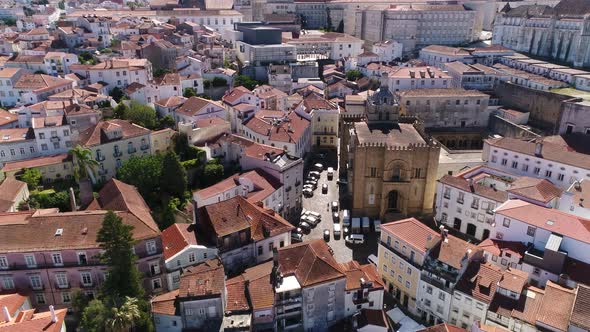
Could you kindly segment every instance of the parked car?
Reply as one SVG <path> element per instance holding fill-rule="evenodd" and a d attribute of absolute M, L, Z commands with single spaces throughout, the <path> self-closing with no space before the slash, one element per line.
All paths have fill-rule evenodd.
<path fill-rule="evenodd" d="M 348 235 L 345 237 L 345 241 L 350 244 L 364 244 L 364 235 L 360 234 L 350 234 L 352 235 Z"/>
<path fill-rule="evenodd" d="M 308 176 L 316 179 L 320 177 L 320 173 L 316 171 L 312 171 L 308 173 Z"/>
<path fill-rule="evenodd" d="M 334 223 L 338 223 L 340 222 L 339 213 L 337 212 L 333 212 L 332 217 L 333 215 L 333 221 Z"/>
<path fill-rule="evenodd" d="M 369 255 L 367 259 L 369 263 L 373 264 L 374 266 L 378 266 L 378 260 L 377 256 L 373 255 L 375 254 L 370 254 L 372 255 Z"/>
<path fill-rule="evenodd" d="M 333 201 L 331 205 L 332 207 L 332 211 L 338 211 L 338 203 L 337 201 Z"/>
<path fill-rule="evenodd" d="M 307 214 L 316 218 L 317 219 L 321 220 L 321 214 L 318 213 L 314 211 L 309 210 L 308 209 Z"/>
<path fill-rule="evenodd" d="M 316 163 L 314 166 L 314 167 L 318 172 L 322 172 L 323 170 L 323 165 L 320 163 Z"/>
<path fill-rule="evenodd" d="M 322 192 L 323 194 L 327 194 L 328 190 L 328 188 L 327 184 L 323 184 L 322 187 Z"/>
<path fill-rule="evenodd" d="M 373 225 L 374 223 L 374 228 L 375 232 L 380 232 L 380 228 L 381 222 L 380 220 L 374 220 Z"/>
<path fill-rule="evenodd" d="M 342 216 L 343 226 L 347 227 L 350 226 L 350 215 L 349 210 L 342 210 L 341 212 Z"/>
<path fill-rule="evenodd" d="M 305 217 L 305 221 L 309 223 L 311 225 L 315 227 L 320 221 L 320 219 L 318 219 L 310 215 L 308 215 Z"/>
<path fill-rule="evenodd" d="M 306 188 L 302 190 L 303 195 L 307 197 L 312 197 L 313 195 L 313 190 L 309 188 Z"/>
<path fill-rule="evenodd" d="M 330 237 L 330 230 L 328 229 L 324 229 L 323 234 L 324 240 L 329 241 Z"/>
<path fill-rule="evenodd" d="M 298 226 L 300 226 L 298 227 L 305 231 L 310 231 L 312 227 L 311 226 L 310 224 L 304 221 L 301 221 Z"/>
<path fill-rule="evenodd" d="M 328 167 L 327 172 L 327 176 L 328 180 L 332 180 L 334 175 L 334 171 L 333 167 Z"/>
<path fill-rule="evenodd" d="M 316 187 L 310 184 L 305 184 L 307 185 L 304 185 L 302 189 L 304 190 L 307 189 L 313 191 L 317 188 Z"/>
<path fill-rule="evenodd" d="M 339 223 L 335 223 L 333 227 L 334 228 L 333 231 L 334 237 L 341 236 L 341 225 Z"/>
<path fill-rule="evenodd" d="M 291 232 L 291 240 L 295 242 L 302 242 L 303 240 L 303 234 L 299 233 L 297 233 L 293 232 L 292 234 Z"/>
<path fill-rule="evenodd" d="M 306 180 L 304 183 L 304 187 L 307 186 L 312 186 L 314 190 L 316 187 L 317 189 L 317 181 L 315 180 Z"/>

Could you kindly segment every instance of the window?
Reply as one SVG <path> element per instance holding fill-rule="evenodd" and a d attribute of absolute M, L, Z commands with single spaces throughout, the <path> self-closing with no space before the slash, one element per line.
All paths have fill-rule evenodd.
<path fill-rule="evenodd" d="M 77 253 L 78 257 L 78 261 L 79 265 L 88 265 L 87 256 L 85 252 L 79 252 Z"/>
<path fill-rule="evenodd" d="M 274 245 L 273 241 L 272 243 L 271 241 L 268 245 L 269 253 L 273 251 Z"/>
<path fill-rule="evenodd" d="M 30 275 L 29 278 L 31 286 L 34 290 L 38 290 L 43 288 L 43 285 L 40 276 L 37 274 L 33 274 L 35 275 Z"/>
<path fill-rule="evenodd" d="M 533 271 L 533 275 L 539 276 L 541 272 L 541 270 L 539 268 L 535 267 L 534 267 Z"/>
<path fill-rule="evenodd" d="M 387 265 L 383 264 L 382 268 L 384 272 L 387 272 L 388 268 L 387 269 Z"/>
<path fill-rule="evenodd" d="M 12 276 L 3 276 L 2 279 L 2 285 L 3 289 L 7 290 L 9 289 L 13 289 L 15 288 L 14 283 Z"/>
<path fill-rule="evenodd" d="M 67 288 L 69 285 L 66 273 L 62 273 L 56 273 L 55 278 L 56 276 L 57 287 L 60 288 Z"/>
<path fill-rule="evenodd" d="M 34 255 L 25 255 L 25 260 L 27 267 L 32 268 L 36 267 L 36 261 Z"/>
<path fill-rule="evenodd" d="M 563 174 L 558 174 L 557 180 L 558 178 L 559 181 L 563 181 L 564 180 L 564 176 L 566 175 Z"/>
<path fill-rule="evenodd" d="M 412 272 L 410 267 L 408 267 L 407 270 L 407 274 L 410 275 L 411 275 Z"/>
<path fill-rule="evenodd" d="M 430 307 L 431 303 L 432 302 L 428 299 L 425 299 L 424 304 L 425 306 Z"/>
<path fill-rule="evenodd" d="M 492 156 L 491 161 L 494 163 L 498 162 L 497 161 L 497 157 L 496 156 Z"/>
<path fill-rule="evenodd" d="M 533 237 L 535 236 L 536 228 L 537 227 L 529 226 L 528 225 L 527 231 L 527 235 Z"/>
<path fill-rule="evenodd" d="M 504 218 L 503 222 L 503 226 L 507 228 L 511 227 L 510 226 L 510 219 L 506 218 Z"/>
<path fill-rule="evenodd" d="M 54 265 L 57 266 L 62 266 L 63 264 L 62 257 L 60 253 L 53 253 L 52 256 L 52 260 Z"/>
<path fill-rule="evenodd" d="M 37 304 L 45 304 L 46 302 L 45 297 L 43 293 L 39 293 L 35 294 L 35 297 Z"/>
<path fill-rule="evenodd" d="M 410 281 L 406 281 L 405 285 L 407 289 L 411 288 L 411 282 Z"/>
<path fill-rule="evenodd" d="M 501 265 L 506 266 L 508 263 L 507 259 L 503 258 L 501 260 Z"/>
<path fill-rule="evenodd" d="M 71 301 L 71 296 L 69 292 L 64 292 L 60 295 L 62 295 L 62 299 L 63 303 L 70 303 Z"/>
<path fill-rule="evenodd" d="M 548 170 L 545 172 L 545 177 L 550 178 L 551 178 L 552 174 L 552 171 Z"/>
<path fill-rule="evenodd" d="M 463 192 L 459 192 L 459 194 L 457 200 L 458 203 L 463 204 L 464 200 L 464 194 Z"/>
<path fill-rule="evenodd" d="M 433 288 L 431 286 L 427 286 L 426 289 L 426 293 L 428 294 L 432 294 L 433 292 Z"/>
<path fill-rule="evenodd" d="M 441 292 L 439 292 L 439 294 L 438 298 L 443 301 L 445 300 L 445 293 Z"/>
<path fill-rule="evenodd" d="M 534 173 L 535 175 L 539 175 L 540 173 L 540 169 L 539 167 L 535 167 L 534 169 Z"/>
<path fill-rule="evenodd" d="M 146 242 L 146 247 L 148 255 L 149 254 L 155 254 L 157 251 L 156 243 L 155 240 L 150 240 Z"/>
<path fill-rule="evenodd" d="M 501 164 L 502 166 L 506 166 L 507 164 L 507 159 L 502 159 Z"/>
<path fill-rule="evenodd" d="M 189 253 L 188 259 L 190 263 L 192 263 L 196 261 L 196 257 L 195 253 Z"/>
<path fill-rule="evenodd" d="M 5 269 L 9 268 L 8 267 L 8 261 L 6 256 L 0 256 L 0 268 Z"/>
<path fill-rule="evenodd" d="M 444 194 L 444 198 L 449 199 L 450 199 L 451 192 L 451 188 L 445 188 Z"/>
<path fill-rule="evenodd" d="M 528 170 L 528 165 L 527 164 L 523 164 L 522 167 L 522 171 L 527 172 Z"/>
<path fill-rule="evenodd" d="M 263 253 L 263 248 L 262 246 L 258 246 L 257 250 L 258 252 L 258 256 L 262 255 Z"/>
<path fill-rule="evenodd" d="M 475 197 L 474 196 L 471 206 L 472 208 L 477 209 L 479 208 L 479 198 Z"/>
<path fill-rule="evenodd" d="M 157 290 L 155 289 L 160 289 L 162 287 L 161 280 L 160 278 L 155 278 L 157 279 L 152 279 L 152 289 Z"/>
<path fill-rule="evenodd" d="M 518 167 L 518 163 L 517 161 L 513 161 L 511 166 L 513 169 L 517 169 Z"/>
<path fill-rule="evenodd" d="M 81 283 L 85 286 L 91 286 L 92 284 L 92 276 L 90 272 L 82 272 L 80 273 L 81 279 Z"/>

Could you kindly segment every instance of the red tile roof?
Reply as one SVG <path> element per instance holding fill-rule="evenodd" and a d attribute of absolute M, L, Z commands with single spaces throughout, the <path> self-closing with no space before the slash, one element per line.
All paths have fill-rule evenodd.
<path fill-rule="evenodd" d="M 68 154 L 53 155 L 55 156 L 41 157 L 35 158 L 19 161 L 14 161 L 5 163 L 2 169 L 3 172 L 8 172 L 28 168 L 32 168 L 44 166 L 51 165 L 59 164 L 67 162 L 71 162 L 71 156 Z"/>
<path fill-rule="evenodd" d="M 575 300 L 570 320 L 570 324 L 579 328 L 586 330 L 590 330 L 590 287 L 586 285 L 582 284 L 578 284 Z"/>
<path fill-rule="evenodd" d="M 187 297 L 193 297 L 219 295 L 224 294 L 225 280 L 225 276 L 224 267 L 218 257 L 204 262 L 195 266 L 187 268 L 181 277 L 178 296 L 182 298 Z"/>
<path fill-rule="evenodd" d="M 552 200 L 560 197 L 563 191 L 548 180 L 528 177 L 520 177 L 515 181 L 513 182 L 507 192 L 544 203 L 550 202 Z"/>
<path fill-rule="evenodd" d="M 267 136 L 269 141 L 289 143 L 297 143 L 310 125 L 310 121 L 293 112 L 286 114 L 280 114 L 276 111 L 273 115 L 273 119 L 282 119 L 274 124 L 271 118 L 263 118 L 264 115 L 269 115 L 269 112 L 259 111 L 254 117 L 250 119 L 244 124 L 247 128 L 260 135 Z"/>
<path fill-rule="evenodd" d="M 102 121 L 96 125 L 80 133 L 80 142 L 82 146 L 89 147 L 104 144 L 113 141 L 135 137 L 149 134 L 150 130 L 125 120 L 113 119 L 112 120 Z M 109 129 L 116 128 L 121 129 L 122 136 L 111 140 L 106 134 Z"/>
<path fill-rule="evenodd" d="M 0 185 L 0 212 L 5 212 L 16 203 L 17 199 L 21 192 L 27 189 L 27 183 L 17 180 L 13 178 L 9 177 L 4 180 Z"/>
<path fill-rule="evenodd" d="M 550 281 L 547 281 L 545 292 L 544 300 L 539 309 L 537 317 L 537 322 L 543 324 L 560 331 L 567 331 L 571 311 L 575 301 L 575 290 L 563 287 Z"/>
<path fill-rule="evenodd" d="M 221 237 L 244 230 L 250 229 L 250 236 L 253 241 L 257 241 L 280 234 L 291 231 L 294 227 L 279 215 L 273 211 L 269 211 L 249 202 L 243 196 L 236 196 L 236 197 L 197 209 L 198 219 L 202 221 L 205 230 L 212 232 L 209 234 L 201 234 L 201 236 L 211 235 L 216 238 Z"/>
<path fill-rule="evenodd" d="M 235 105 L 238 100 L 244 95 L 246 94 L 250 94 L 254 95 L 251 91 L 246 88 L 242 86 L 239 86 L 232 89 L 228 92 L 222 97 L 222 101 L 229 104 L 230 105 Z"/>
<path fill-rule="evenodd" d="M 461 239 L 451 235 L 447 235 L 437 246 L 432 249 L 431 256 L 434 258 L 456 269 L 462 269 L 463 265 L 468 263 L 469 258 L 475 254 L 477 247 L 473 244 L 467 242 Z"/>
<path fill-rule="evenodd" d="M 162 243 L 164 250 L 164 259 L 167 260 L 171 258 L 177 254 L 190 245 L 198 245 L 197 240 L 192 228 L 191 224 L 180 224 L 176 223 L 162 231 L 161 235 Z"/>
<path fill-rule="evenodd" d="M 519 294 L 523 291 L 524 286 L 528 283 L 528 273 L 517 269 L 509 268 L 503 272 L 502 280 L 501 279 L 498 286 L 500 287 Z"/>
<path fill-rule="evenodd" d="M 497 214 L 520 221 L 539 228 L 544 229 L 552 233 L 556 233 L 586 243 L 590 243 L 590 220 L 558 210 L 540 206 L 520 200 L 510 200 L 495 209 Z"/>
<path fill-rule="evenodd" d="M 18 116 L 7 111 L 2 109 L 0 109 L 0 126 L 4 126 L 10 124 L 10 123 L 14 123 L 18 121 Z"/>
<path fill-rule="evenodd" d="M 223 109 L 223 106 L 214 101 L 194 96 L 189 98 L 179 107 L 174 112 L 180 113 L 184 115 L 191 116 L 195 115 L 205 108 L 210 107 L 218 107 Z"/>
<path fill-rule="evenodd" d="M 496 293 L 497 286 L 502 277 L 502 272 L 499 267 L 489 264 L 482 263 L 474 261 L 470 264 L 457 284 L 455 289 L 478 300 L 486 303 L 490 303 Z"/>
<path fill-rule="evenodd" d="M 525 245 L 520 242 L 506 241 L 491 239 L 487 238 L 479 244 L 478 244 L 477 248 L 488 252 L 496 256 L 500 256 L 503 252 L 507 252 L 514 256 L 516 256 L 520 258 L 524 257 L 524 254 L 527 248 Z"/>
<path fill-rule="evenodd" d="M 383 224 L 381 227 L 382 229 L 412 246 L 418 251 L 423 254 L 441 240 L 440 234 L 431 229 L 421 222 L 414 218 L 410 218 Z"/>
<path fill-rule="evenodd" d="M 265 200 L 269 196 L 280 188 L 281 184 L 265 172 L 259 169 L 258 169 L 240 174 L 236 174 L 214 185 L 200 190 L 195 193 L 200 199 L 206 199 L 232 189 L 240 187 L 240 179 L 246 179 L 253 183 L 253 191 L 248 193 L 246 196 L 248 201 L 252 203 Z"/>
<path fill-rule="evenodd" d="M 294 275 L 301 286 L 304 287 L 335 280 L 345 278 L 345 275 L 340 264 L 334 259 L 331 249 L 323 240 L 312 240 L 314 241 L 305 242 L 278 249 L 278 255 L 279 271 L 285 276 Z"/>
<path fill-rule="evenodd" d="M 23 306 L 28 299 L 27 296 L 16 293 L 11 293 L 13 294 L 8 294 L 0 295 L 0 309 L 6 307 L 11 316 L 15 315 L 17 310 Z M 0 315 L 0 330 L 2 326 L 2 323 L 6 322 L 4 314 Z"/>
<path fill-rule="evenodd" d="M 155 297 L 151 300 L 151 309 L 152 313 L 157 314 L 172 315 L 170 316 L 176 315 L 176 310 L 175 303 L 176 299 L 179 294 L 179 289 L 177 289 L 172 291 L 159 295 Z"/>
<path fill-rule="evenodd" d="M 55 77 L 43 74 L 24 74 L 14 83 L 14 88 L 21 89 L 27 89 L 36 90 L 50 88 L 58 87 L 60 86 L 71 85 L 72 81 L 57 77 Z"/>
<path fill-rule="evenodd" d="M 46 332 L 60 332 L 64 326 L 64 320 L 68 309 L 54 310 L 58 321 L 52 322 L 51 312 L 49 311 L 37 313 L 34 313 L 34 309 L 20 312 L 16 319 L 9 323 L 0 323 L 0 331 L 5 332 L 41 331 Z"/>

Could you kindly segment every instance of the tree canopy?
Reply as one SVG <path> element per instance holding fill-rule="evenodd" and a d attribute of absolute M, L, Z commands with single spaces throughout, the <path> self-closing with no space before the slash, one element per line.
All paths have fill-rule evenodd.
<path fill-rule="evenodd" d="M 30 169 L 25 169 L 21 177 L 21 180 L 27 183 L 29 190 L 35 190 L 40 183 L 42 176 L 41 172 L 36 168 L 28 168 Z"/>
<path fill-rule="evenodd" d="M 129 107 L 125 107 L 123 113 L 123 119 L 130 121 L 136 124 L 149 129 L 155 129 L 157 122 L 156 111 L 152 108 L 146 105 L 144 105 L 136 101 L 131 101 Z"/>
<path fill-rule="evenodd" d="M 234 87 L 240 86 L 244 86 L 246 88 L 250 90 L 253 90 L 259 83 L 259 82 L 246 75 L 240 75 L 235 78 L 233 83 Z"/>
<path fill-rule="evenodd" d="M 158 155 L 141 156 L 133 156 L 128 160 L 124 162 L 117 172 L 117 177 L 122 181 L 128 184 L 134 185 L 151 207 L 158 199 L 158 193 L 160 182 L 160 178 L 162 174 L 162 156 Z"/>
<path fill-rule="evenodd" d="M 172 197 L 183 199 L 187 186 L 187 178 L 186 171 L 181 164 L 177 154 L 173 151 L 168 151 L 164 156 L 163 160 L 161 181 L 160 184 L 161 191 L 167 193 Z"/>

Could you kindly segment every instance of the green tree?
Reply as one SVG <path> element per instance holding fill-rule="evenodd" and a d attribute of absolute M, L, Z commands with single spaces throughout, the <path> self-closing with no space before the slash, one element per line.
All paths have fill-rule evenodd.
<path fill-rule="evenodd" d="M 205 89 L 209 89 L 211 86 L 211 81 L 207 79 L 206 78 L 203 82 L 203 85 Z"/>
<path fill-rule="evenodd" d="M 78 145 L 69 152 L 73 156 L 74 166 L 74 176 L 78 182 L 89 179 L 93 180 L 95 179 L 94 170 L 98 167 L 99 163 L 93 158 L 91 150 L 83 147 L 80 145 Z"/>
<path fill-rule="evenodd" d="M 157 120 L 156 111 L 152 108 L 146 105 L 141 104 L 136 101 L 131 101 L 129 107 L 124 110 L 124 114 L 123 118 L 136 124 L 149 129 L 155 129 Z"/>
<path fill-rule="evenodd" d="M 63 0 L 58 3 L 58 8 L 62 10 L 65 10 L 65 1 Z"/>
<path fill-rule="evenodd" d="M 172 197 L 182 199 L 187 187 L 187 179 L 186 170 L 183 168 L 177 155 L 174 151 L 168 151 L 164 156 L 162 166 L 162 172 L 160 185 L 161 191 L 168 193 Z"/>
<path fill-rule="evenodd" d="M 107 271 L 107 276 L 103 284 L 101 289 L 103 296 L 114 301 L 127 296 L 140 298 L 144 296 L 144 292 L 141 281 L 141 275 L 136 265 L 137 256 L 133 253 L 133 247 L 135 242 L 132 235 L 133 226 L 124 224 L 122 219 L 113 212 L 108 210 L 103 220 L 102 226 L 97 235 L 97 241 L 103 252 L 100 256 L 101 262 L 108 266 Z"/>
<path fill-rule="evenodd" d="M 29 195 L 28 203 L 30 208 L 37 209 L 54 208 L 58 208 L 61 212 L 71 211 L 70 199 L 68 191 L 60 191 L 56 192 L 52 190 L 47 191 L 39 192 L 34 192 Z"/>
<path fill-rule="evenodd" d="M 123 91 L 118 87 L 114 87 L 110 92 L 109 95 L 118 103 L 121 101 L 124 95 Z"/>
<path fill-rule="evenodd" d="M 161 77 L 167 74 L 172 72 L 168 69 L 163 68 L 159 68 L 155 70 L 153 74 L 154 77 Z"/>
<path fill-rule="evenodd" d="M 203 181 L 205 185 L 209 186 L 214 184 L 222 180 L 224 176 L 224 172 L 223 165 L 219 164 L 218 160 L 211 160 L 207 162 L 204 168 L 203 175 Z"/>
<path fill-rule="evenodd" d="M 175 128 L 173 127 L 177 124 L 172 116 L 172 115 L 169 114 L 159 119 L 158 127 L 161 129 L 168 128 Z"/>
<path fill-rule="evenodd" d="M 126 296 L 124 302 L 119 308 L 115 307 L 111 308 L 111 312 L 106 325 L 110 331 L 117 332 L 122 332 L 129 331 L 141 317 L 141 311 L 138 303 L 138 299 Z"/>
<path fill-rule="evenodd" d="M 102 332 L 106 331 L 105 323 L 108 319 L 109 311 L 101 299 L 96 299 L 89 302 L 81 315 L 80 325 L 83 331 L 96 332 Z"/>
<path fill-rule="evenodd" d="M 133 156 L 128 160 L 124 162 L 117 172 L 117 177 L 122 181 L 128 184 L 134 185 L 142 196 L 151 207 L 158 201 L 158 194 L 160 182 L 160 178 L 162 173 L 162 157 L 159 155 L 150 155 L 141 157 Z"/>
<path fill-rule="evenodd" d="M 124 118 L 127 107 L 123 102 L 121 102 L 115 107 L 113 115 L 115 118 L 122 119 Z"/>
<path fill-rule="evenodd" d="M 28 168 L 30 169 L 25 169 L 21 177 L 21 180 L 27 183 L 29 190 L 35 190 L 39 185 L 42 175 L 40 171 L 36 168 Z"/>
<path fill-rule="evenodd" d="M 227 80 L 221 77 L 214 77 L 211 84 L 212 84 L 213 87 L 220 87 L 227 86 Z"/>
<path fill-rule="evenodd" d="M 241 86 L 242 86 L 250 90 L 252 90 L 260 83 L 245 75 L 239 75 L 234 79 L 233 83 L 234 87 Z"/>
<path fill-rule="evenodd" d="M 192 88 L 186 88 L 184 91 L 183 95 L 185 98 L 189 98 L 197 95 L 196 91 Z"/>
<path fill-rule="evenodd" d="M 360 71 L 355 69 L 356 70 L 350 70 L 346 72 L 346 74 L 347 80 L 351 81 L 355 81 L 363 76 L 361 72 Z"/>
<path fill-rule="evenodd" d="M 177 206 L 174 200 L 170 200 L 166 205 L 163 210 L 161 214 L 161 216 L 159 224 L 160 229 L 164 230 L 175 223 L 175 212 L 177 208 Z"/>

